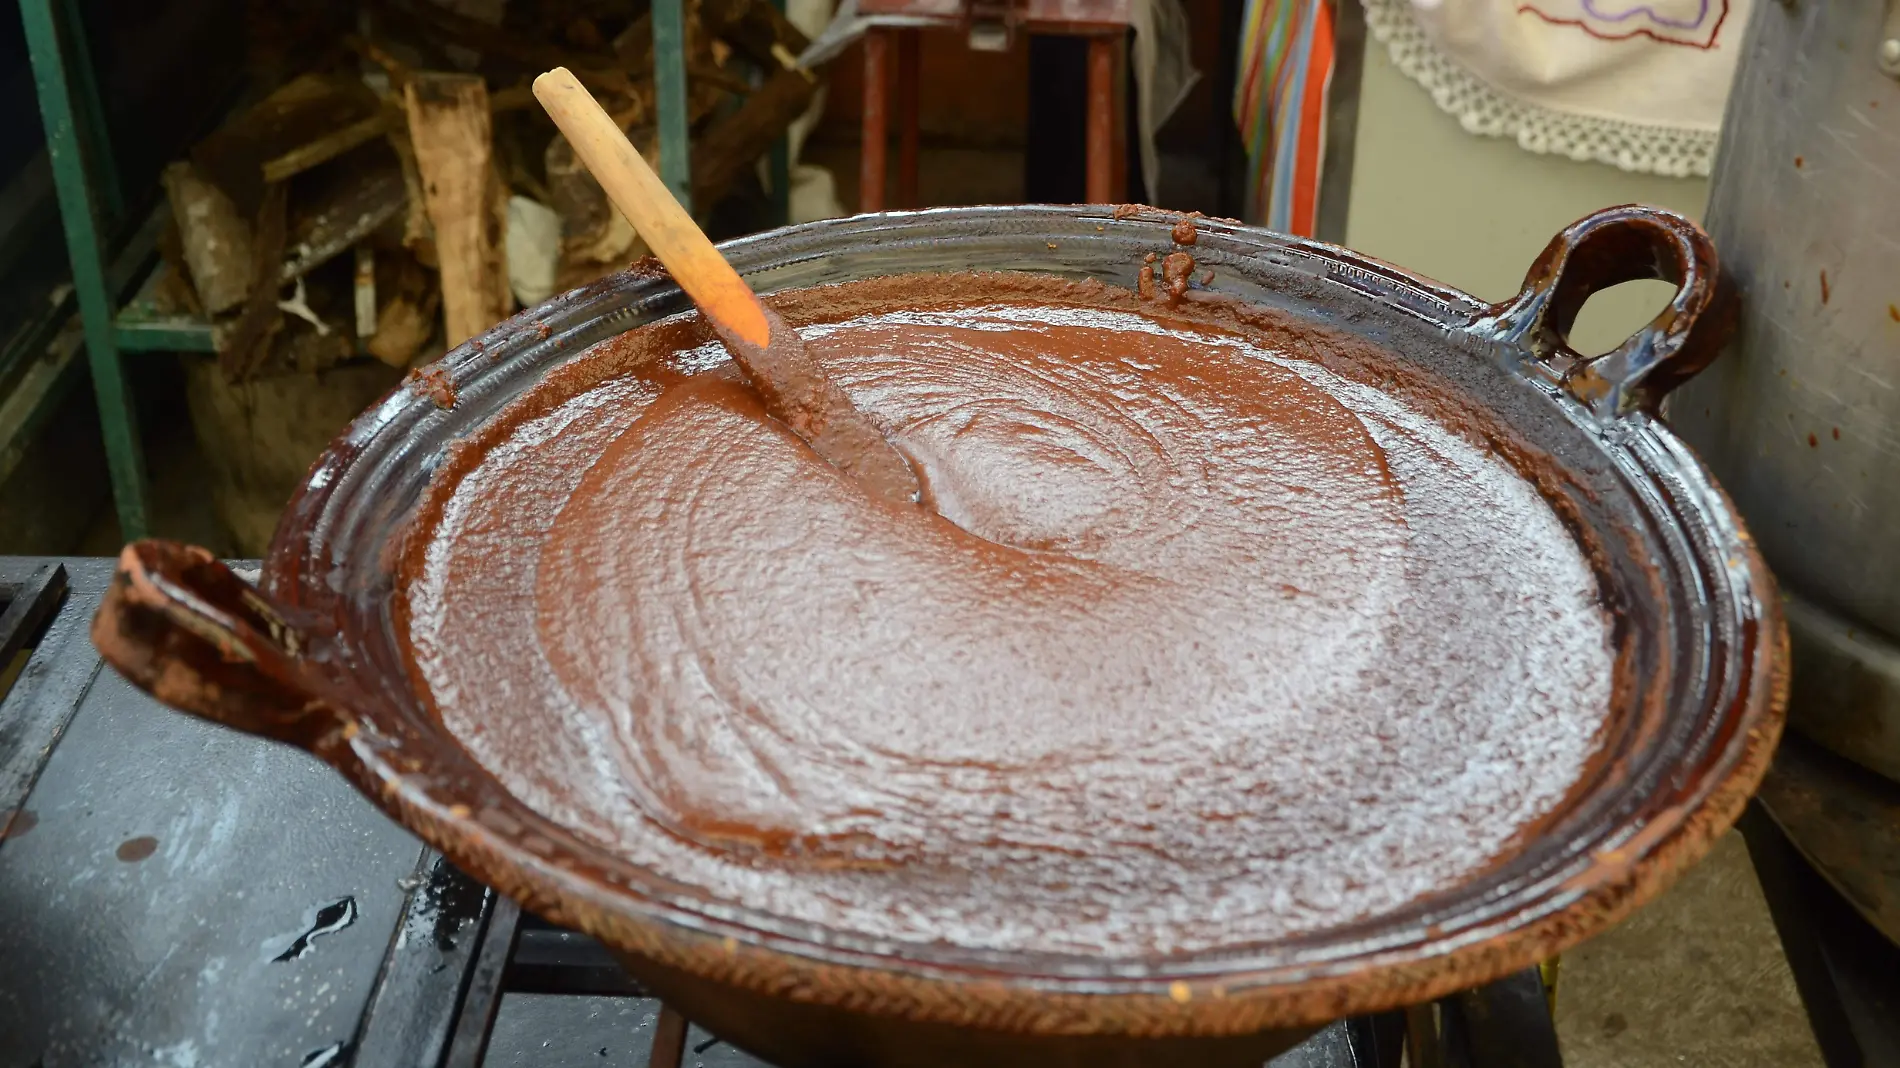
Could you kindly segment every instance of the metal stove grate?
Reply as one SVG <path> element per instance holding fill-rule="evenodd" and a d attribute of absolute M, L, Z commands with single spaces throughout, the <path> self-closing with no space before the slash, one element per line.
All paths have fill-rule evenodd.
<path fill-rule="evenodd" d="M 427 1063 L 444 1068 L 525 1068 L 573 1063 L 577 1056 L 609 1068 L 622 1064 L 661 1068 L 772 1068 L 767 1064 L 699 1029 L 629 978 L 606 949 L 587 936 L 550 925 L 495 896 L 432 854 L 425 858 L 401 928 L 413 935 L 431 932 L 438 950 L 452 955 L 469 978 L 458 1000 L 431 999 L 427 993 L 440 974 L 425 954 L 408 958 L 385 973 L 354 1056 L 357 1066 Z M 1403 1013 L 1341 1021 L 1273 1062 L 1272 1068 L 1397 1068 L 1407 1026 Z M 1549 1028 L 1541 984 L 1532 972 L 1486 992 L 1488 1032 L 1504 1037 L 1500 1027 L 1531 1028 L 1532 1033 L 1507 1036 L 1514 1045 L 1538 1049 L 1536 1028 Z M 1450 1038 L 1442 1065 L 1483 1068 L 1483 1063 L 1455 1051 L 1470 1046 L 1468 1026 Z M 1551 1058 L 1513 1061 L 1528 1068 L 1556 1065 L 1554 1035 L 1550 1035 Z M 444 1038 L 439 1058 L 420 1042 L 433 1034 Z M 379 1013 L 384 1003 L 399 1009 Z"/>
<path fill-rule="evenodd" d="M 60 1068 L 123 1063 L 167 1066 L 286 1065 L 314 1068 L 770 1067 L 700 1031 L 637 986 L 597 942 L 523 914 L 422 846 L 311 757 L 162 709 L 101 666 L 86 631 L 112 572 L 111 560 L 0 560 L 0 668 L 23 661 L 0 704 L 0 1068 Z M 1881 1063 L 1900 1021 L 1892 949 L 1845 908 L 1825 909 L 1826 887 L 1759 812 L 1745 825 L 1802 993 L 1831 1065 Z M 1532 970 L 1423 1009 L 1339 1022 L 1273 1063 L 1273 1068 L 1399 1068 L 1402 1046 L 1414 1068 L 1557 1068 L 1561 1060 L 1539 977 Z"/>

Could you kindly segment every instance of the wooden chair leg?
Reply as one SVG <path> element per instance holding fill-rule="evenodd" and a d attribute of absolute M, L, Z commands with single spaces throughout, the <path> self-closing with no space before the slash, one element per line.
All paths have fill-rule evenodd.
<path fill-rule="evenodd" d="M 684 1060 L 684 1049 L 688 1034 L 688 1021 L 669 1005 L 663 1004 L 656 1024 L 648 1061 L 649 1068 L 680 1068 Z"/>
<path fill-rule="evenodd" d="M 1129 117 L 1134 107 L 1133 88 L 1128 58 L 1129 40 L 1124 33 L 1115 39 L 1112 62 L 1115 88 L 1111 122 L 1112 135 L 1111 156 L 1111 201 L 1118 204 L 1127 202 L 1130 196 Z"/>
<path fill-rule="evenodd" d="M 1115 106 L 1115 77 L 1116 39 L 1107 35 L 1096 35 L 1089 38 L 1088 62 L 1086 149 L 1086 199 L 1093 204 L 1111 203 L 1114 199 L 1114 147 L 1116 140 L 1114 127 L 1118 117 Z"/>
<path fill-rule="evenodd" d="M 897 62 L 897 104 L 899 128 L 899 146 L 897 206 L 906 210 L 920 207 L 918 188 L 919 158 L 921 31 L 915 27 L 897 30 L 898 57 Z"/>
<path fill-rule="evenodd" d="M 861 135 L 861 155 L 859 207 L 861 212 L 876 212 L 884 209 L 887 168 L 888 115 L 887 110 L 891 31 L 873 27 L 864 34 L 863 45 L 865 59 Z"/>

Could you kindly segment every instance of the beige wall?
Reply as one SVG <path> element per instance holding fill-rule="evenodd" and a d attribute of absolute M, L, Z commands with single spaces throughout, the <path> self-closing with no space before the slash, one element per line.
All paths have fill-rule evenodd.
<path fill-rule="evenodd" d="M 1630 202 L 1656 203 L 1699 218 L 1707 200 L 1707 181 L 1625 173 L 1607 165 L 1528 153 L 1509 140 L 1466 134 L 1455 118 L 1439 110 L 1425 91 L 1393 66 L 1382 43 L 1368 42 L 1348 226 L 1347 245 L 1495 302 L 1517 291 L 1527 267 L 1556 231 L 1598 207 Z M 1666 302 L 1670 288 L 1662 282 L 1623 285 L 1589 302 L 1573 337 L 1574 347 L 1586 353 L 1610 350 Z"/>

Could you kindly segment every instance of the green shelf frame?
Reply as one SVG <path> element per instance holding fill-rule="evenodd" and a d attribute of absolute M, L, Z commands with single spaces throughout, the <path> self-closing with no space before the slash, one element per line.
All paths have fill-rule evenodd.
<path fill-rule="evenodd" d="M 139 441 L 135 406 L 127 388 L 115 323 L 116 300 L 106 273 L 108 258 L 102 237 L 123 220 L 124 200 L 111 150 L 96 80 L 76 0 L 18 0 L 67 247 L 69 267 L 102 426 L 114 500 L 122 531 L 127 538 L 145 537 L 148 529 L 143 456 Z"/>
<path fill-rule="evenodd" d="M 157 309 L 152 291 L 160 276 L 160 270 L 154 269 L 147 274 L 136 295 L 120 309 L 114 320 L 114 342 L 120 352 L 187 352 L 212 354 L 217 351 L 213 327 L 208 322 L 192 316 L 163 313 Z"/>
<path fill-rule="evenodd" d="M 775 224 L 781 226 L 790 225 L 790 176 L 789 137 L 781 137 L 774 143 L 769 162 L 770 193 L 773 203 Z M 785 12 L 787 0 L 772 0 L 773 5 L 782 16 Z"/>

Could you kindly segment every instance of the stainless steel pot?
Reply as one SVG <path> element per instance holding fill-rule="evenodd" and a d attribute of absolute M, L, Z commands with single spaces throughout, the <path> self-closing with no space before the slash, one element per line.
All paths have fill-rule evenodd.
<path fill-rule="evenodd" d="M 1701 454 L 1740 507 L 1786 594 L 1795 666 L 1790 723 L 1843 755 L 1900 781 L 1900 472 L 1900 79 L 1900 63 L 1882 64 L 1886 50 L 1900 56 L 1900 4 L 1784 0 L 1756 5 L 1728 108 L 1706 222 L 1742 297 L 1741 321 L 1728 355 L 1673 395 L 1667 415 L 1674 426 Z"/>

